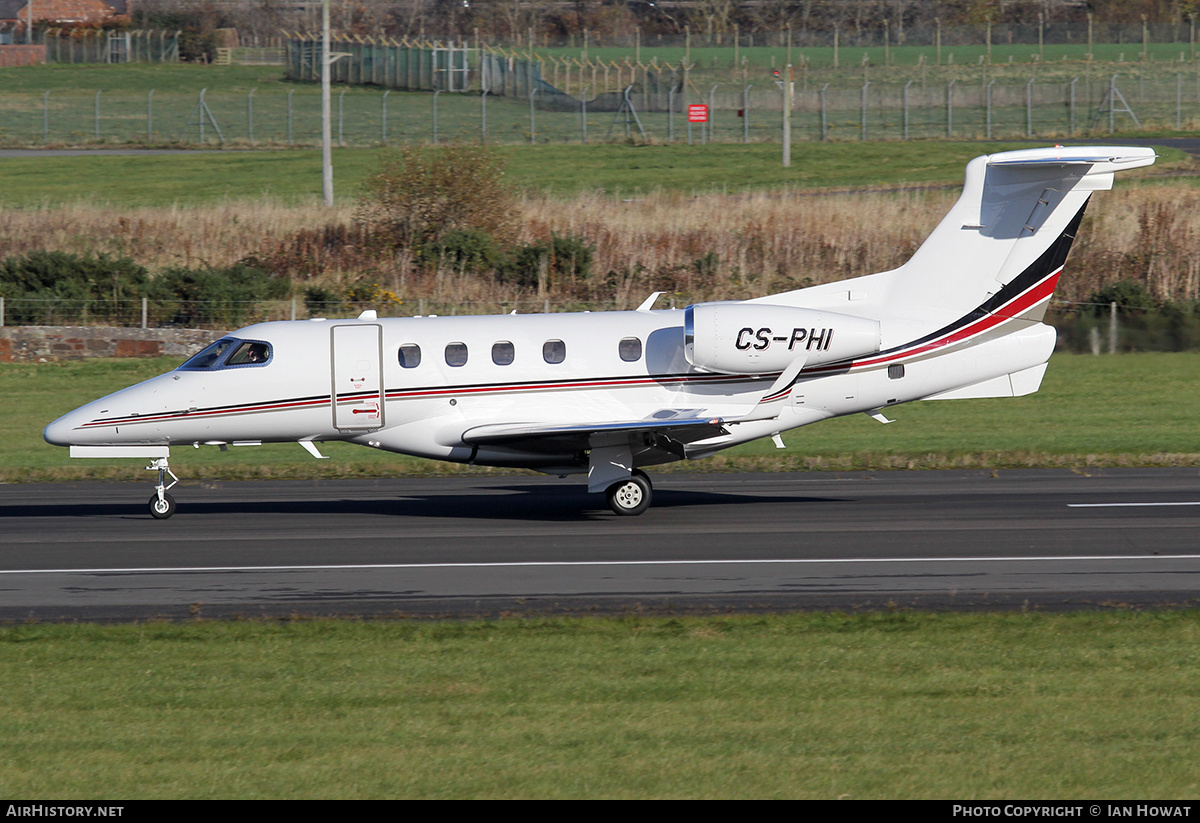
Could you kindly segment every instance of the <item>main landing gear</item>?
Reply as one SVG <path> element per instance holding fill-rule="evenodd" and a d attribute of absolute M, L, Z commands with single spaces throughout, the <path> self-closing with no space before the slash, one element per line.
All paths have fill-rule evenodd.
<path fill-rule="evenodd" d="M 642 470 L 634 469 L 630 477 L 611 484 L 606 491 L 607 500 L 611 510 L 617 515 L 628 516 L 634 516 L 642 514 L 650 505 L 652 496 L 652 485 L 648 476 Z"/>
<path fill-rule="evenodd" d="M 156 519 L 168 519 L 175 513 L 176 505 L 174 498 L 166 492 L 178 483 L 178 477 L 170 470 L 167 458 L 158 458 L 153 460 L 152 465 L 145 467 L 149 470 L 157 470 L 158 478 L 155 493 L 149 500 L 149 509 L 152 516 Z M 165 475 L 170 475 L 173 481 L 169 484 L 165 483 Z"/>

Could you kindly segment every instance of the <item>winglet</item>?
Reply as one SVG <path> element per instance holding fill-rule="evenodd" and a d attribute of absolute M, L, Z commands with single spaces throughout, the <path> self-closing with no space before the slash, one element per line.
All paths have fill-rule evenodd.
<path fill-rule="evenodd" d="M 659 291 L 651 294 L 635 311 L 646 312 L 650 311 L 655 302 L 666 292 Z"/>

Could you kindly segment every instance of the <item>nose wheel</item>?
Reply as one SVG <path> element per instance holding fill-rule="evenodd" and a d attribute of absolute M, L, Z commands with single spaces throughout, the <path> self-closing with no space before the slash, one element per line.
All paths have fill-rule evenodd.
<path fill-rule="evenodd" d="M 607 498 L 610 508 L 615 514 L 625 516 L 633 516 L 640 515 L 649 507 L 652 496 L 652 486 L 648 477 L 644 472 L 635 469 L 630 477 L 619 481 L 609 486 L 606 492 Z"/>
<path fill-rule="evenodd" d="M 149 509 L 152 516 L 156 519 L 168 519 L 175 513 L 176 505 L 174 498 L 166 492 L 178 483 L 178 477 L 170 470 L 167 458 L 159 458 L 154 460 L 150 466 L 145 467 L 149 470 L 156 470 L 158 474 L 156 489 L 149 501 Z M 166 478 L 168 474 L 171 478 L 171 482 L 167 485 Z"/>
<path fill-rule="evenodd" d="M 164 491 L 160 497 L 158 491 L 149 499 L 149 506 L 150 512 L 155 519 L 165 519 L 170 517 L 175 513 L 176 505 L 174 498 L 169 494 Z"/>

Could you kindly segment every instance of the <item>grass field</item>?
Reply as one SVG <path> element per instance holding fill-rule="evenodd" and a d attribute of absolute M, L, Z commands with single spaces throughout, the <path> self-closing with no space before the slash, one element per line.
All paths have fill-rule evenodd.
<path fill-rule="evenodd" d="M 1198 612 L 1066 614 L 826 614 L 757 617 L 504 620 L 482 623 L 292 621 L 122 625 L 17 625 L 0 628 L 0 668 L 9 673 L 0 694 L 0 791 L 8 797 L 71 799 L 210 798 L 772 798 L 1149 799 L 1194 797 L 1200 790 L 1200 681 L 1197 677 Z"/>
<path fill-rule="evenodd" d="M 1193 411 L 1200 406 L 1200 353 L 1108 356 L 1055 355 L 1041 391 L 1025 398 L 963 401 L 929 401 L 889 409 L 893 424 L 882 425 L 862 415 L 832 420 L 784 434 L 788 449 L 779 452 L 768 439 L 742 446 L 709 459 L 672 465 L 685 470 L 780 470 L 981 467 L 1200 465 L 1200 424 Z M 172 368 L 177 363 L 161 359 L 84 361 L 32 365 L 0 364 L 0 396 L 7 398 L 0 419 L 0 480 L 12 482 L 100 477 L 146 481 L 149 476 L 138 461 L 70 460 L 66 451 L 43 443 L 40 430 L 52 419 L 88 401 Z M 219 451 L 214 448 L 176 450 L 174 466 L 186 483 L 218 478 L 353 477 L 488 471 L 416 459 L 332 442 L 321 448 L 334 459 L 318 462 L 293 443 Z"/>
<path fill-rule="evenodd" d="M 961 185 L 964 163 L 980 154 L 1044 143 L 910 142 L 799 144 L 793 147 L 791 168 L 780 168 L 780 147 L 764 144 L 667 145 L 663 146 L 599 145 L 510 146 L 497 149 L 506 160 L 506 178 L 523 190 L 560 196 L 595 191 L 618 197 L 661 190 L 685 193 L 754 191 L 792 187 L 797 189 L 938 184 Z M 0 206 L 7 208 L 49 208 L 72 203 L 111 204 L 126 208 L 270 199 L 293 203 L 311 202 L 321 196 L 320 153 L 309 150 L 196 153 L 161 156 L 16 157 L 4 159 L 6 185 L 0 193 Z M 337 149 L 333 156 L 335 192 L 340 200 L 353 202 L 362 194 L 362 180 L 376 168 L 380 154 L 378 149 Z M 1158 148 L 1161 158 L 1152 169 L 1157 173 L 1191 167 L 1187 154 L 1176 149 Z M 1122 180 L 1137 179 L 1136 171 Z"/>

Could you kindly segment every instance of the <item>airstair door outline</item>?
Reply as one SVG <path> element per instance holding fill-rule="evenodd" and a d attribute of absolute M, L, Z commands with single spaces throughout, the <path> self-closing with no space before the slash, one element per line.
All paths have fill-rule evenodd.
<path fill-rule="evenodd" d="M 342 431 L 363 431 L 377 429 L 384 425 L 384 397 L 382 375 L 382 327 L 374 324 L 334 325 L 331 330 L 332 391 L 331 396 L 334 427 Z"/>

